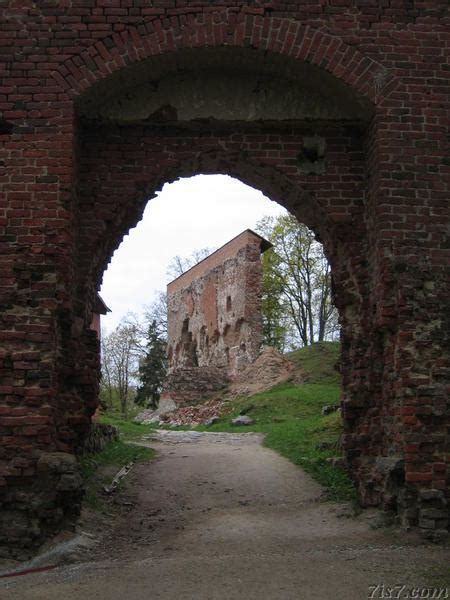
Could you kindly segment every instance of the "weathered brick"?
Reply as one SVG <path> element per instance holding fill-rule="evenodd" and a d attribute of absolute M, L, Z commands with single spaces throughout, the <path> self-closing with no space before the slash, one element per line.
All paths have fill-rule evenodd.
<path fill-rule="evenodd" d="M 54 419 L 54 427 L 43 432 L 37 424 L 19 427 L 1 424 L 4 461 L 34 457 L 23 478 L 0 476 L 1 502 L 13 486 L 29 487 L 36 456 L 45 447 L 76 451 L 87 432 L 87 413 L 94 410 L 97 392 L 98 342 L 88 329 L 92 300 L 111 255 L 128 229 L 136 224 L 147 199 L 165 182 L 180 176 L 219 172 L 241 178 L 281 203 L 319 234 L 332 264 L 336 303 L 341 315 L 342 337 L 343 412 L 346 425 L 344 443 L 352 476 L 357 480 L 364 504 L 382 503 L 389 476 L 401 480 L 399 473 L 380 472 L 376 458 L 397 454 L 415 466 L 405 474 L 409 486 L 448 492 L 448 450 L 449 405 L 442 400 L 449 391 L 449 266 L 448 63 L 448 4 L 446 0 L 422 3 L 349 1 L 296 3 L 274 0 L 268 5 L 249 2 L 198 3 L 182 6 L 174 0 L 157 3 L 92 1 L 62 10 L 54 3 L 28 11 L 29 2 L 18 0 L 4 9 L 0 26 L 1 85 L 0 90 L 0 214 L 2 231 L 0 245 L 0 414 L 3 419 L 37 414 Z M 107 91 L 116 74 L 124 75 L 152 55 L 166 73 L 176 52 L 193 47 L 201 60 L 214 45 L 225 44 L 235 59 L 230 68 L 234 73 L 250 51 L 245 78 L 258 54 L 270 48 L 265 60 L 281 59 L 271 66 L 281 80 L 284 63 L 295 80 L 295 64 L 332 77 L 373 109 L 373 118 L 365 122 L 341 121 L 292 122 L 279 113 L 280 123 L 238 123 L 190 122 L 188 128 L 140 119 L 142 124 L 87 123 L 80 118 L 79 103 L 94 89 Z M 325 160 L 306 174 L 297 160 L 303 153 L 303 138 L 317 135 L 326 141 Z M 63 512 L 69 508 L 56 493 L 57 481 L 37 481 L 35 494 Z M 38 542 L 24 530 L 16 535 L 16 545 Z M 440 519 L 422 519 L 423 527 L 440 526 Z M 32 280 L 28 270 L 45 274 L 43 281 Z M 30 520 L 40 512 L 30 501 Z M 71 511 L 80 497 L 74 490 Z M 334 84 L 327 87 L 330 97 L 337 91 Z M 420 445 L 433 439 L 433 449 Z M 34 373 L 27 382 L 24 372 Z M 30 357 L 14 355 L 26 351 Z"/>

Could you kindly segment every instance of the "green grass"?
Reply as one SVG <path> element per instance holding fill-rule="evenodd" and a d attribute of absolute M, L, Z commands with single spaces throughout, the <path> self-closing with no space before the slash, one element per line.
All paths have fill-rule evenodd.
<path fill-rule="evenodd" d="M 116 426 L 119 430 L 121 435 L 121 439 L 133 441 L 150 432 L 156 428 L 155 424 L 148 425 L 136 423 L 130 420 L 126 420 L 121 416 L 117 415 L 113 415 L 109 414 L 102 414 L 99 418 L 99 422 Z"/>
<path fill-rule="evenodd" d="M 113 476 L 125 465 L 131 462 L 135 463 L 149 461 L 155 457 L 156 453 L 153 449 L 128 444 L 121 440 L 117 440 L 110 443 L 100 452 L 83 456 L 80 460 L 81 472 L 83 477 L 85 489 L 85 500 L 88 506 L 96 510 L 104 512 L 107 510 L 106 499 L 102 491 L 103 486 L 111 483 Z"/>
<path fill-rule="evenodd" d="M 309 346 L 286 354 L 285 356 L 305 373 L 305 380 L 309 383 L 331 383 L 340 384 L 340 374 L 336 371 L 335 366 L 339 359 L 340 351 L 340 342 L 319 342 Z"/>

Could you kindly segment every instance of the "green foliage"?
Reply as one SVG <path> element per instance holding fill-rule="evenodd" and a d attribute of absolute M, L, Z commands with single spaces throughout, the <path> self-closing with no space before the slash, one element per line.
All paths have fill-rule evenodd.
<path fill-rule="evenodd" d="M 121 440 L 117 440 L 108 444 L 104 449 L 97 453 L 83 456 L 80 460 L 82 475 L 85 480 L 90 479 L 95 473 L 98 467 L 108 465 L 117 466 L 118 470 L 123 466 L 131 462 L 144 462 L 151 459 L 155 456 L 155 451 L 149 448 L 145 448 L 140 446 L 130 445 Z"/>
<path fill-rule="evenodd" d="M 287 332 L 286 312 L 282 302 L 280 301 L 283 290 L 280 280 L 274 274 L 277 260 L 277 256 L 273 249 L 268 249 L 262 256 L 262 286 L 261 309 L 264 341 L 266 345 L 272 346 L 282 352 L 284 349 Z"/>
<path fill-rule="evenodd" d="M 147 425 L 133 422 L 133 421 L 124 419 L 119 416 L 115 416 L 110 414 L 105 414 L 100 416 L 99 421 L 103 423 L 116 426 L 120 430 L 121 438 L 127 441 L 130 440 L 135 440 L 152 431 L 158 426 L 154 424 Z"/>
<path fill-rule="evenodd" d="M 166 347 L 166 342 L 160 336 L 156 320 L 153 320 L 148 329 L 145 355 L 141 360 L 139 365 L 138 376 L 140 383 L 136 395 L 135 402 L 139 405 L 156 408 L 159 399 L 162 386 L 167 370 Z"/>
<path fill-rule="evenodd" d="M 99 396 L 100 402 L 100 407 L 103 414 L 111 415 L 111 416 L 123 419 L 133 419 L 138 413 L 142 411 L 142 407 L 136 404 L 135 401 L 136 391 L 134 387 L 130 388 L 128 398 L 126 416 L 122 412 L 121 405 L 117 389 L 113 386 L 109 389 L 101 388 Z"/>
<path fill-rule="evenodd" d="M 138 324 L 125 319 L 115 330 L 108 335 L 103 336 L 101 343 L 102 375 L 102 393 L 101 397 L 102 405 L 112 407 L 113 399 L 117 394 L 123 416 L 127 414 L 129 404 L 134 393 L 133 383 L 142 349 L 140 347 L 140 334 Z"/>
<path fill-rule="evenodd" d="M 266 343 L 274 346 L 281 350 L 289 346 L 306 346 L 314 342 L 336 337 L 338 332 L 337 312 L 331 302 L 331 282 L 330 269 L 321 244 L 315 240 L 314 233 L 304 225 L 299 223 L 294 216 L 286 214 L 275 217 L 266 217 L 257 224 L 257 231 L 272 243 L 273 247 L 264 254 L 262 259 L 263 273 L 262 300 L 263 330 Z"/>

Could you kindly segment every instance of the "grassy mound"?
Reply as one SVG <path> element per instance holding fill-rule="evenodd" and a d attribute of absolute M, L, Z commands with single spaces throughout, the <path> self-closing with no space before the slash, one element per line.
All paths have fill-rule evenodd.
<path fill-rule="evenodd" d="M 133 441 L 139 439 L 143 435 L 152 431 L 157 427 L 153 424 L 148 425 L 139 423 L 137 423 L 118 414 L 105 413 L 100 416 L 100 422 L 115 426 L 119 429 L 121 438 L 127 441 Z"/>
<path fill-rule="evenodd" d="M 340 351 L 340 346 L 339 342 L 319 342 L 306 347 L 286 354 L 285 357 L 290 361 L 305 374 L 305 379 L 307 383 L 329 383 L 340 384 L 340 376 L 335 367 L 339 359 Z"/>

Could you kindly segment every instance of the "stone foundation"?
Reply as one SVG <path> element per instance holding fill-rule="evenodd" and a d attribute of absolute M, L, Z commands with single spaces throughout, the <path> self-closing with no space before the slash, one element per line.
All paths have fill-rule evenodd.
<path fill-rule="evenodd" d="M 7 558 L 25 559 L 30 557 L 37 549 L 45 538 L 51 535 L 64 526 L 72 526 L 79 514 L 82 498 L 84 494 L 79 464 L 76 458 L 71 454 L 60 452 L 42 452 L 37 463 L 35 480 L 29 486 L 10 491 L 10 495 L 5 497 L 8 508 L 0 510 L 0 556 Z"/>

